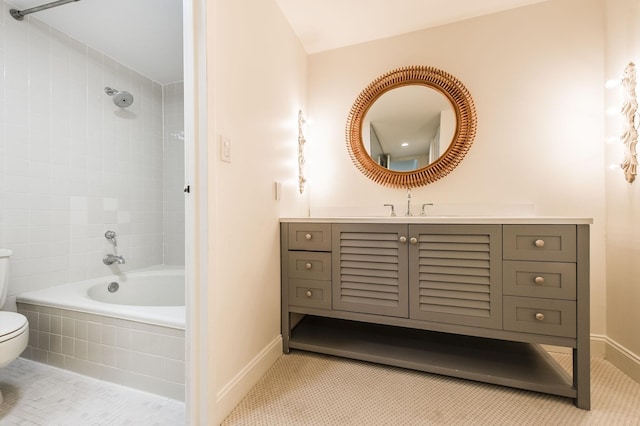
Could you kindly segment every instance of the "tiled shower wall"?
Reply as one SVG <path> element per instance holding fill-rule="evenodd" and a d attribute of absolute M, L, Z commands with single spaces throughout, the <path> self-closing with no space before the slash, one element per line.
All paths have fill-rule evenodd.
<path fill-rule="evenodd" d="M 163 169 L 163 89 L 161 85 L 31 17 L 16 22 L 8 13 L 9 5 L 0 3 L 0 85 L 0 246 L 13 249 L 9 295 L 73 281 L 111 274 L 113 270 L 102 264 L 102 256 L 114 249 L 103 237 L 108 228 L 118 233 L 118 253 L 127 259 L 121 270 L 135 269 L 163 263 L 164 240 L 163 231 L 163 208 L 171 216 L 177 202 L 163 203 L 163 178 L 179 175 L 176 171 Z M 118 109 L 104 91 L 106 86 L 131 92 L 136 100 L 130 108 Z M 175 248 L 185 240 L 176 231 L 167 247 Z M 177 250 L 167 250 L 173 264 L 179 263 Z M 178 193 L 181 201 L 183 177 L 181 173 Z M 172 151 L 172 168 L 176 168 L 178 160 Z M 166 90 L 176 97 L 179 90 L 175 87 Z M 178 118 L 170 119 L 173 128 L 178 126 Z"/>
<path fill-rule="evenodd" d="M 164 156 L 163 179 L 163 211 L 164 263 L 171 265 L 185 265 L 185 236 L 184 183 L 185 179 L 184 168 L 184 97 L 183 82 L 163 85 L 164 116 Z"/>

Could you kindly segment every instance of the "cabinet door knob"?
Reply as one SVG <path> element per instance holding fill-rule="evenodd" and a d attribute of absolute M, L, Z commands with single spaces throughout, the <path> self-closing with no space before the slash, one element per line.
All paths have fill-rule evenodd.
<path fill-rule="evenodd" d="M 312 264 L 309 262 L 305 264 L 305 268 L 308 270 L 310 270 L 312 268 Z"/>
<path fill-rule="evenodd" d="M 311 290 L 307 290 L 305 294 L 306 294 L 307 297 L 311 297 L 312 296 L 312 292 Z"/>
<path fill-rule="evenodd" d="M 540 248 L 544 247 L 545 243 L 544 240 L 540 239 L 539 239 L 535 241 L 534 244 L 536 247 Z"/>
<path fill-rule="evenodd" d="M 537 314 L 535 316 L 536 320 L 540 321 L 544 320 L 544 314 L 542 313 L 536 313 Z"/>
<path fill-rule="evenodd" d="M 410 239 L 410 243 L 412 244 L 416 244 L 418 240 L 416 239 L 418 238 L 412 237 Z"/>
<path fill-rule="evenodd" d="M 545 280 L 544 277 L 540 276 L 536 276 L 534 279 L 535 284 L 542 285 L 540 284 L 544 284 Z"/>
<path fill-rule="evenodd" d="M 305 236 L 306 240 L 310 240 L 312 239 L 312 235 L 309 233 L 308 232 Z"/>
<path fill-rule="evenodd" d="M 407 239 L 405 236 L 400 236 L 399 241 L 402 243 L 406 243 Z"/>

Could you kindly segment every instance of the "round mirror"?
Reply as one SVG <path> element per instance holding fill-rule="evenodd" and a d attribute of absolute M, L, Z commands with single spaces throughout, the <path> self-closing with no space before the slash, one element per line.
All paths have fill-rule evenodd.
<path fill-rule="evenodd" d="M 454 169 L 466 154 L 475 137 L 476 125 L 476 113 L 472 98 L 463 84 L 446 72 L 431 67 L 413 66 L 392 71 L 378 78 L 363 90 L 352 107 L 347 124 L 347 143 L 350 154 L 356 166 L 367 176 L 376 182 L 387 186 L 407 188 L 421 186 L 435 181 L 445 176 Z"/>

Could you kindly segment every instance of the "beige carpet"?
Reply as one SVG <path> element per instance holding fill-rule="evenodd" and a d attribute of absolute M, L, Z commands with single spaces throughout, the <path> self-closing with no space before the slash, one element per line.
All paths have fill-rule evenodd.
<path fill-rule="evenodd" d="M 591 365 L 592 411 L 578 410 L 570 399 L 379 365 L 293 350 L 289 355 L 282 356 L 260 382 L 228 417 L 223 425 L 471 425 L 640 425 L 640 384 L 632 380 L 603 359 L 594 358 Z M 571 356 L 567 354 L 553 354 L 567 370 L 571 363 Z"/>

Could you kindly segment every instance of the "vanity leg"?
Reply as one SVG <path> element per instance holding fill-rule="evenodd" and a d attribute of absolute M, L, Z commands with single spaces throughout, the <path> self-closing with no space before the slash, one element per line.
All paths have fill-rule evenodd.
<path fill-rule="evenodd" d="M 589 355 L 590 351 L 583 348 L 579 348 L 577 349 L 573 349 L 573 378 L 574 386 L 577 392 L 577 396 L 575 400 L 575 405 L 579 408 L 586 410 L 590 410 L 590 362 Z"/>
<path fill-rule="evenodd" d="M 290 316 L 289 312 L 283 311 L 282 316 L 282 333 L 283 353 L 288 354 L 290 353 L 289 343 L 290 333 Z"/>
<path fill-rule="evenodd" d="M 289 237 L 288 226 L 286 223 L 281 223 L 280 226 L 281 273 L 281 334 L 283 346 L 283 353 L 287 354 L 290 352 L 289 341 L 291 332 L 290 321 L 290 314 L 288 310 L 289 299 L 288 292 L 289 283 L 286 271 L 288 271 L 288 258 L 287 254 Z"/>
<path fill-rule="evenodd" d="M 573 383 L 577 393 L 575 404 L 578 408 L 590 410 L 590 316 L 589 312 L 590 308 L 589 279 L 589 225 L 578 225 L 577 230 L 577 253 L 578 257 L 577 284 L 577 342 L 576 347 L 573 351 Z"/>

